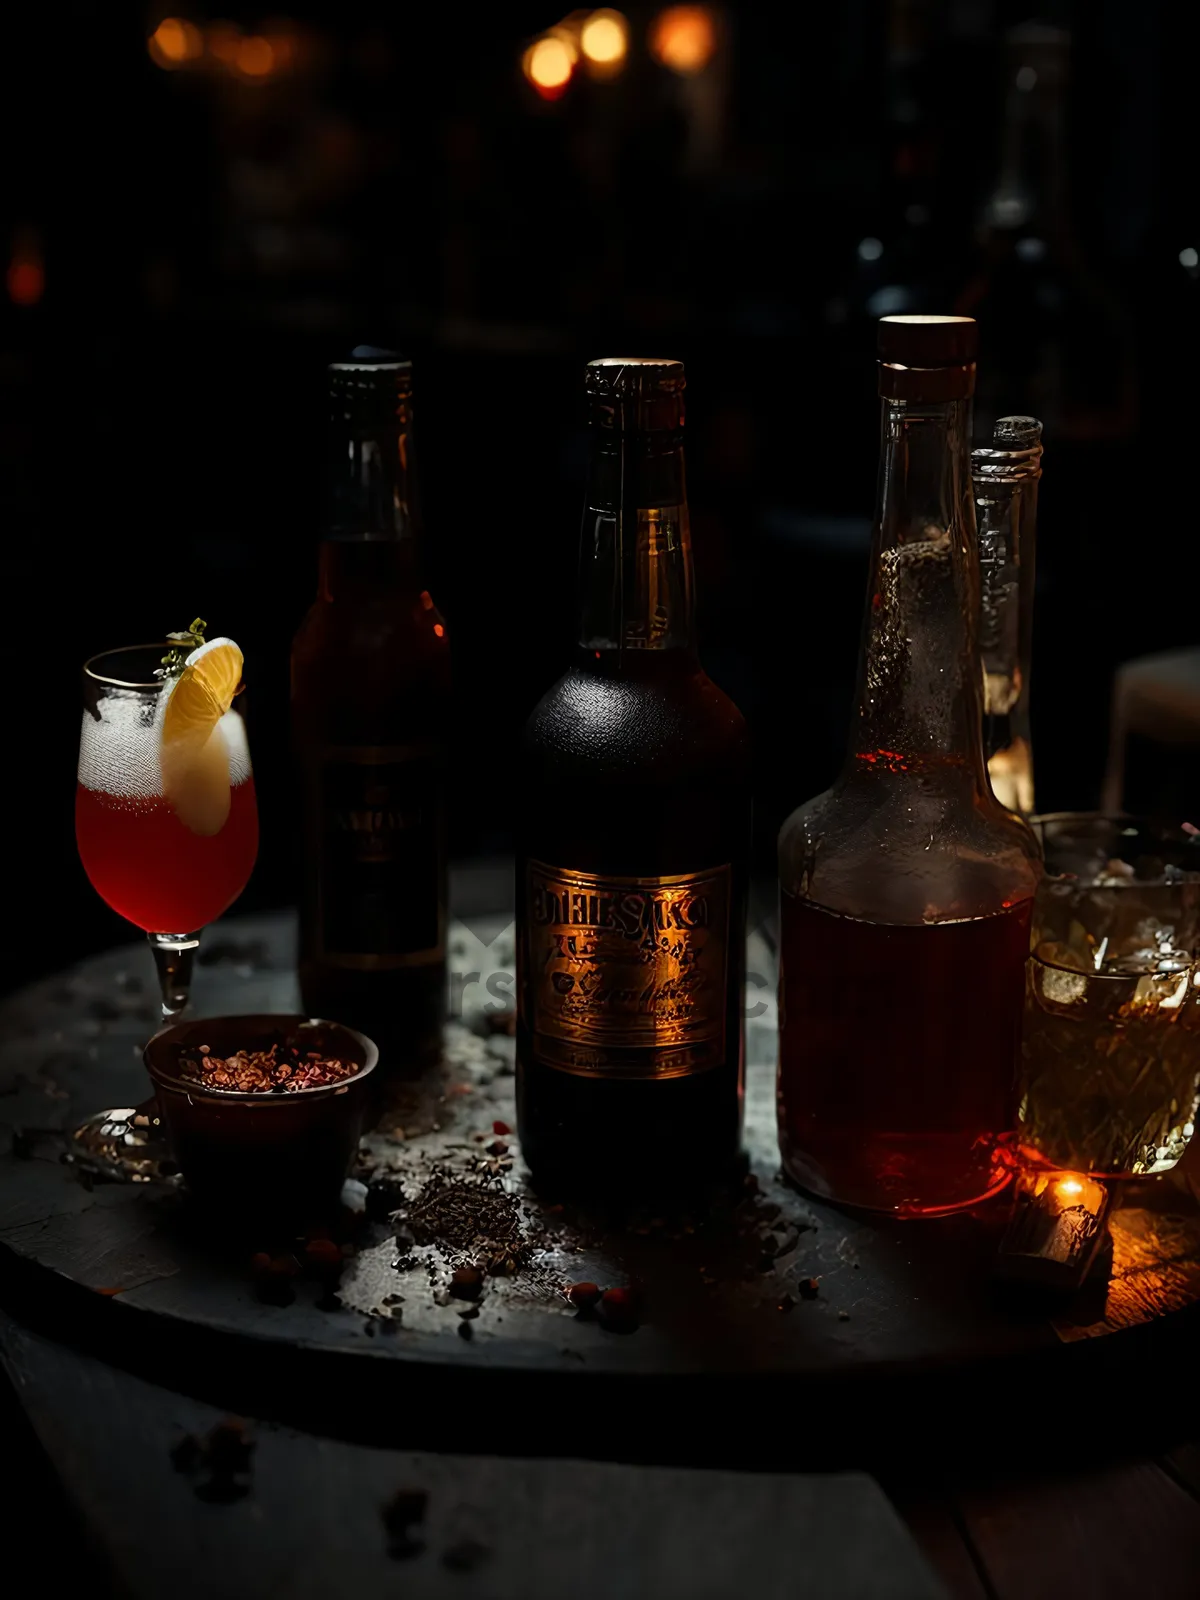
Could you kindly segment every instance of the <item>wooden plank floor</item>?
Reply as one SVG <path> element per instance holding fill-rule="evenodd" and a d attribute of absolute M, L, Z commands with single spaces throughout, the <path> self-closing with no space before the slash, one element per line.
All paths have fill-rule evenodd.
<path fill-rule="evenodd" d="M 169 1449 L 181 1436 L 213 1427 L 222 1413 L 28 1333 L 0 1314 L 0 1350 L 15 1386 L 0 1396 L 4 1456 L 21 1485 L 12 1512 L 26 1502 L 43 1519 L 57 1494 L 52 1572 L 69 1586 L 86 1573 L 90 1591 L 179 1600 L 208 1592 L 213 1561 L 219 1561 L 227 1600 L 285 1588 L 297 1600 L 398 1583 L 413 1596 L 595 1596 L 784 1597 L 790 1600 L 1057 1600 L 1080 1593 L 1092 1600 L 1195 1600 L 1200 1591 L 1200 1441 L 1183 1444 L 1159 1460 L 1095 1463 L 1071 1459 L 1068 1439 L 1044 1442 L 1028 1473 L 989 1481 L 885 1481 L 881 1491 L 864 1475 L 776 1476 L 374 1450 L 254 1424 L 256 1467 L 239 1507 L 213 1506 L 196 1498 L 194 1483 L 170 1470 Z M 431 1493 L 421 1552 L 405 1564 L 389 1556 L 379 1507 L 395 1489 L 417 1481 Z M 496 1417 L 497 1446 L 515 1435 L 516 1418 Z"/>
<path fill-rule="evenodd" d="M 332 1600 L 345 1594 L 402 1593 L 414 1600 L 562 1600 L 720 1600 L 743 1593 L 757 1600 L 944 1600 L 944 1591 L 879 1486 L 867 1474 L 765 1474 L 373 1449 L 260 1424 L 251 1424 L 251 1471 L 233 1483 L 243 1494 L 213 1496 L 211 1478 L 172 1470 L 172 1451 L 182 1438 L 202 1438 L 223 1419 L 220 1411 L 39 1338 L 0 1318 L 0 1350 L 16 1393 L 107 1571 L 110 1589 L 137 1600 L 250 1600 L 285 1592 L 291 1600 Z M 405 1539 L 390 1538 L 380 1510 L 399 1490 L 427 1501 Z M 497 1443 L 519 1438 L 519 1419 L 496 1414 Z M 52 1552 L 41 1551 L 42 1575 L 58 1577 Z M 603 1426 L 603 1419 L 581 1416 L 580 1427 Z"/>
<path fill-rule="evenodd" d="M 1044 1459 L 1053 1449 L 1049 1441 L 1027 1477 L 939 1486 L 884 1484 L 894 1503 L 954 1600 L 1063 1600 L 1064 1595 L 1086 1595 L 1089 1600 L 1129 1600 L 1147 1593 L 1157 1600 L 1195 1600 L 1200 1593 L 1200 1445 L 1188 1444 L 1163 1459 L 1094 1466 L 1070 1459 L 1069 1440 L 1061 1440 L 1056 1463 Z"/>

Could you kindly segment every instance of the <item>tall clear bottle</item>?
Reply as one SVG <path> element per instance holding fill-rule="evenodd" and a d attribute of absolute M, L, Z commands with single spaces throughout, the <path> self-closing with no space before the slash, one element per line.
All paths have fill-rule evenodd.
<path fill-rule="evenodd" d="M 445 626 L 423 582 L 420 551 L 421 521 L 412 472 L 412 364 L 392 353 L 360 347 L 349 360 L 330 367 L 330 522 L 320 550 L 317 596 L 294 639 L 291 663 L 292 730 L 300 764 L 304 833 L 299 972 L 305 1010 L 357 1026 L 378 1041 L 384 1067 L 415 1066 L 437 1052 L 444 1009 L 446 908 L 444 750 L 449 714 L 449 657 Z"/>
<path fill-rule="evenodd" d="M 1133 332 L 1118 296 L 1090 262 L 1072 218 L 1067 110 L 1072 39 L 1068 30 L 1034 21 L 1020 24 L 1005 35 L 1007 91 L 1000 135 L 999 166 L 981 215 L 974 265 L 956 300 L 955 309 L 978 319 L 984 333 L 978 410 L 981 425 L 990 431 L 1000 416 L 1015 404 L 1028 406 L 1041 418 L 1052 441 L 1091 444 L 1128 435 L 1137 416 Z"/>
<path fill-rule="evenodd" d="M 592 454 L 581 536 L 579 642 L 572 664 L 534 710 L 524 731 L 519 812 L 517 1089 L 522 1153 L 536 1175 L 563 1186 L 630 1194 L 678 1188 L 711 1177 L 735 1160 L 741 1128 L 745 933 L 750 817 L 746 729 L 738 709 L 704 672 L 697 657 L 693 613 L 694 580 L 684 467 L 684 370 L 679 362 L 613 358 L 587 367 Z"/>
<path fill-rule="evenodd" d="M 981 607 L 980 650 L 984 675 L 984 748 L 992 791 L 1006 808 L 1028 818 L 1034 811 L 1034 784 L 1030 714 L 1031 651 L 1035 572 L 1038 487 L 1042 471 L 1042 423 L 1033 417 L 1013 416 L 997 420 L 990 445 L 973 450 L 972 467 L 981 567 Z"/>
<path fill-rule="evenodd" d="M 784 1166 L 802 1186 L 839 1203 L 917 1217 L 968 1206 L 1000 1187 L 1007 1177 L 1006 1142 L 1016 1123 L 1016 1067 L 1031 905 L 1040 870 L 1034 838 L 992 795 L 984 768 L 977 627 L 980 590 L 969 446 L 976 332 L 971 318 L 890 316 L 880 322 L 881 468 L 857 698 L 845 764 L 832 788 L 792 813 L 780 833 L 781 927 L 779 1131 Z"/>

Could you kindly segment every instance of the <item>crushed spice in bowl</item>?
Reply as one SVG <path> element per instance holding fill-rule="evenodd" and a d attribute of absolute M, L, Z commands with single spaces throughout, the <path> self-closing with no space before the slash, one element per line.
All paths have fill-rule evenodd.
<path fill-rule="evenodd" d="M 188 1190 L 208 1208 L 255 1224 L 317 1219 L 335 1207 L 359 1141 L 378 1052 L 372 1040 L 340 1024 L 292 1015 L 252 1015 L 194 1019 L 163 1029 L 146 1047 L 144 1058 L 173 1151 Z"/>
<path fill-rule="evenodd" d="M 329 1086 L 357 1074 L 362 1069 L 359 1062 L 327 1058 L 315 1050 L 302 1052 L 298 1046 L 284 1046 L 274 1043 L 266 1050 L 238 1050 L 227 1058 L 214 1054 L 209 1045 L 199 1045 L 196 1057 L 180 1057 L 178 1068 L 180 1081 L 194 1084 L 203 1089 L 250 1093 L 295 1093 L 302 1090 Z"/>

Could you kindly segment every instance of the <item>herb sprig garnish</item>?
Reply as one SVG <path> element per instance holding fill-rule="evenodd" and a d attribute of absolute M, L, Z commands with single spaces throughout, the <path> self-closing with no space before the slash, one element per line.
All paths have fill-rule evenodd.
<path fill-rule="evenodd" d="M 188 654 L 206 642 L 207 622 L 197 616 L 186 630 L 168 633 L 166 637 L 175 644 L 163 657 L 161 666 L 155 670 L 155 676 L 164 679 L 177 676 L 183 670 Z"/>

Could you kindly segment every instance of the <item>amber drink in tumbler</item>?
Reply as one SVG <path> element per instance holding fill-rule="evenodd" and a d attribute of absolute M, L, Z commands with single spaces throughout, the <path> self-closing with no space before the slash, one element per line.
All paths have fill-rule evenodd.
<path fill-rule="evenodd" d="M 1167 1172 L 1181 1159 L 1194 1133 L 1200 1083 L 1200 853 L 1191 836 L 1131 818 L 1084 814 L 1062 814 L 1034 819 L 1044 840 L 1047 873 L 1035 905 L 1035 941 L 1027 972 L 1020 1106 L 1023 1149 L 1029 1160 L 1107 1177 L 1141 1177 Z"/>

